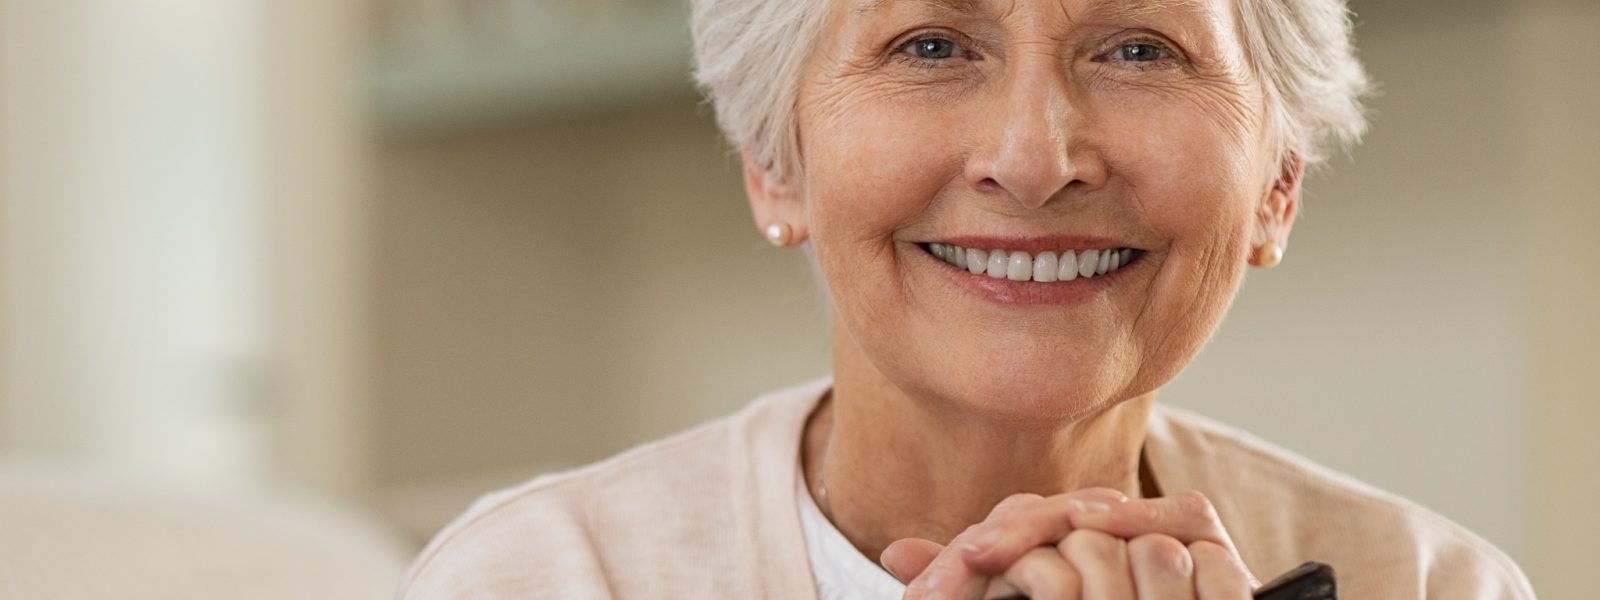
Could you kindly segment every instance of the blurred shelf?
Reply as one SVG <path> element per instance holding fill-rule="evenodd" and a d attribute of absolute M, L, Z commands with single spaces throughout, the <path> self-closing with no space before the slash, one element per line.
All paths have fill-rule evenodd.
<path fill-rule="evenodd" d="M 690 91 L 690 46 L 686 9 L 676 2 L 612 3 L 577 7 L 548 2 L 500 2 L 493 11 L 464 11 L 472 3 L 446 4 L 464 10 L 442 14 L 436 1 L 429 12 L 414 10 L 384 23 L 383 40 L 373 62 L 370 82 L 379 132 L 388 138 L 478 128 L 508 121 L 554 118 L 570 114 L 641 103 Z"/>

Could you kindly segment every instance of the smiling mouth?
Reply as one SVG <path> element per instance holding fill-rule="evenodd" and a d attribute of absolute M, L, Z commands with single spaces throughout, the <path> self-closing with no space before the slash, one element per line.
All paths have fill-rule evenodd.
<path fill-rule="evenodd" d="M 964 269 L 975 275 L 983 275 L 993 279 L 1047 283 L 1102 276 L 1116 271 L 1137 260 L 1145 252 L 1131 248 L 1117 248 L 1052 251 L 1033 253 L 1019 251 L 970 249 L 943 243 L 927 243 L 918 245 L 937 258 L 957 268 Z"/>

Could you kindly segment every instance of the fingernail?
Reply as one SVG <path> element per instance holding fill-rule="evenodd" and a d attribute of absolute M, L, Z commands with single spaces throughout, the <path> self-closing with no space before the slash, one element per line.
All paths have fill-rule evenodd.
<path fill-rule="evenodd" d="M 979 534 L 972 539 L 968 545 L 978 546 L 979 548 L 991 546 L 999 542 L 1004 532 L 997 530 L 989 530 Z"/>
<path fill-rule="evenodd" d="M 881 566 L 893 577 L 899 581 L 904 582 L 904 579 L 897 573 L 894 570 L 891 566 L 885 563 Z"/>
<path fill-rule="evenodd" d="M 995 530 L 990 530 L 973 536 L 969 539 L 962 540 L 958 545 L 963 552 L 969 555 L 979 555 L 986 551 L 1000 541 L 1002 532 Z"/>
<path fill-rule="evenodd" d="M 1069 501 L 1069 510 L 1075 513 L 1099 513 L 1108 512 L 1112 509 L 1109 504 L 1095 501 L 1074 500 Z"/>

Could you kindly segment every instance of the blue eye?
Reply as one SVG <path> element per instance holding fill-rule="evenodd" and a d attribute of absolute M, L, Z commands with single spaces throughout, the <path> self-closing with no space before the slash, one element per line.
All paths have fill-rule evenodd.
<path fill-rule="evenodd" d="M 954 42 L 948 39 L 934 37 L 915 40 L 906 44 L 902 49 L 917 58 L 928 60 L 941 60 L 963 55 L 963 50 Z"/>
<path fill-rule="evenodd" d="M 1151 62 L 1167 58 L 1169 53 L 1167 49 L 1159 45 L 1150 43 L 1130 43 L 1119 46 L 1112 54 L 1113 59 L 1131 62 Z"/>

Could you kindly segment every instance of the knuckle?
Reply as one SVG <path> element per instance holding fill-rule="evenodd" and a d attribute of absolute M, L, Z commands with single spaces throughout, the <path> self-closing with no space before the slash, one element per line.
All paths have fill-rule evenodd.
<path fill-rule="evenodd" d="M 1128 499 L 1126 495 L 1120 491 L 1112 488 L 1102 487 L 1094 487 L 1080 490 L 1069 495 L 1109 500 L 1116 502 L 1123 502 Z"/>
<path fill-rule="evenodd" d="M 1043 499 L 1041 495 L 1029 493 L 1016 493 L 1008 496 L 997 504 L 990 514 L 991 517 L 1004 515 L 1013 512 L 1038 500 Z"/>
<path fill-rule="evenodd" d="M 1021 574 L 1022 583 L 1026 584 L 1031 594 L 1029 597 L 1038 600 L 1044 600 L 1052 598 L 1063 598 L 1076 591 L 1078 583 L 1069 573 L 1059 568 L 1035 568 Z"/>
<path fill-rule="evenodd" d="M 1213 573 L 1212 577 L 1228 577 L 1237 576 L 1251 587 L 1259 585 L 1248 568 L 1239 557 L 1226 547 L 1216 543 L 1201 541 L 1189 545 L 1189 550 L 1197 570 L 1203 570 Z"/>
<path fill-rule="evenodd" d="M 929 592 L 928 586 L 925 578 L 918 578 L 907 586 L 906 590 L 902 597 L 902 600 L 920 600 L 926 597 Z"/>
<path fill-rule="evenodd" d="M 1109 554 L 1113 552 L 1122 552 L 1121 548 L 1125 543 L 1124 541 L 1099 531 L 1084 529 L 1078 529 L 1067 535 L 1058 545 L 1059 550 L 1064 554 L 1070 557 L 1085 557 Z"/>
<path fill-rule="evenodd" d="M 1026 503 L 1043 498 L 1039 494 L 1029 493 L 1015 493 L 1006 497 L 1002 502 L 1002 504 L 1006 504 L 1010 503 L 1014 504 L 1019 503 Z"/>
<path fill-rule="evenodd" d="M 1214 519 L 1216 514 L 1214 505 L 1207 496 L 1198 491 L 1190 490 L 1177 494 L 1174 498 L 1177 505 L 1182 512 L 1189 515 L 1199 516 L 1208 520 Z"/>
<path fill-rule="evenodd" d="M 1231 561 L 1231 555 L 1226 548 L 1218 544 L 1207 541 L 1198 541 L 1188 545 L 1189 554 L 1197 561 L 1210 562 Z"/>
<path fill-rule="evenodd" d="M 1188 548 L 1173 537 L 1157 534 L 1148 534 L 1134 539 L 1128 543 L 1128 552 L 1131 562 L 1139 569 L 1149 569 L 1158 573 L 1187 576 L 1193 569 L 1192 560 Z"/>
<path fill-rule="evenodd" d="M 1158 501 L 1146 501 L 1133 504 L 1129 514 L 1140 522 L 1148 524 L 1160 524 L 1166 521 L 1170 512 L 1165 503 Z"/>
<path fill-rule="evenodd" d="M 992 539 L 1002 537 L 996 532 L 1005 531 L 1004 524 L 992 519 L 968 527 L 957 535 L 946 548 L 948 549 L 960 547 L 964 544 L 975 543 L 988 543 Z"/>
<path fill-rule="evenodd" d="M 973 543 L 989 543 L 992 539 L 1000 537 L 999 533 L 1009 529 L 1009 519 L 1004 516 L 994 516 L 980 523 L 972 525 L 956 536 L 957 540 Z"/>

